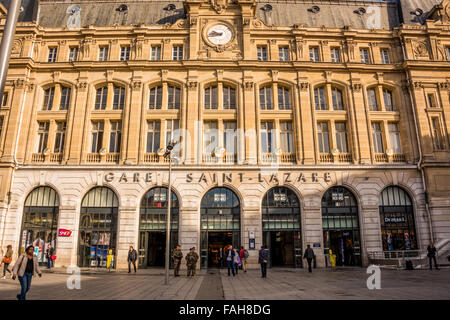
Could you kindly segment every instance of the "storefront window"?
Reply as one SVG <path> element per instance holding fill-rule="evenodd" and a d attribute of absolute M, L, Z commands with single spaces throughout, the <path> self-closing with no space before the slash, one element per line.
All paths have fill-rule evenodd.
<path fill-rule="evenodd" d="M 80 221 L 79 250 L 79 266 L 84 267 L 107 267 L 107 254 L 114 256 L 114 260 L 111 267 L 115 267 L 116 244 L 118 212 L 118 199 L 115 193 L 110 189 L 106 187 L 95 187 L 86 194 L 82 201 Z"/>
<path fill-rule="evenodd" d="M 56 192 L 51 187 L 43 186 L 35 189 L 28 195 L 25 201 L 24 206 L 21 237 L 19 253 L 20 254 L 24 253 L 26 247 L 32 244 L 35 248 L 35 254 L 38 258 L 40 264 L 46 263 L 45 251 L 49 243 L 54 249 L 56 246 L 56 242 L 59 207 L 59 198 Z"/>
<path fill-rule="evenodd" d="M 417 241 L 415 229 L 414 213 L 411 199 L 407 193 L 401 188 L 394 186 L 390 186 L 383 190 L 380 196 L 379 202 L 379 206 L 382 238 L 384 251 L 401 250 L 417 250 Z"/>

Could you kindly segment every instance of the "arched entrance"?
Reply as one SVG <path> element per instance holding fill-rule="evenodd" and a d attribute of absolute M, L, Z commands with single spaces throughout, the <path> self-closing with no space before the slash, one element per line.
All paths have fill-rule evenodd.
<path fill-rule="evenodd" d="M 46 263 L 45 251 L 49 243 L 54 248 L 56 247 L 57 231 L 59 208 L 59 198 L 55 190 L 47 186 L 42 186 L 36 188 L 30 192 L 25 201 L 24 206 L 21 232 L 21 236 L 19 250 L 19 254 L 22 254 L 27 246 L 31 245 L 35 246 L 35 252 L 41 264 Z"/>
<path fill-rule="evenodd" d="M 411 199 L 409 195 L 404 190 L 397 186 L 389 186 L 383 190 L 380 196 L 379 203 L 379 207 L 381 227 L 381 232 L 384 251 L 401 250 L 417 250 L 417 239 L 415 229 L 414 211 Z"/>
<path fill-rule="evenodd" d="M 80 220 L 78 266 L 83 267 L 106 267 L 107 257 L 108 250 L 112 250 L 113 255 L 116 256 L 116 245 L 118 217 L 118 199 L 115 193 L 110 189 L 106 187 L 95 187 L 88 192 L 84 197 L 82 201 Z"/>
<path fill-rule="evenodd" d="M 331 249 L 336 256 L 336 264 L 339 266 L 359 266 L 362 264 L 361 257 L 361 248 L 360 231 L 357 202 L 353 194 L 346 187 L 337 186 L 329 189 L 322 198 L 322 211 L 323 233 L 325 255 Z"/>
<path fill-rule="evenodd" d="M 231 245 L 235 248 L 239 248 L 240 244 L 240 203 L 238 198 L 232 190 L 222 187 L 217 187 L 208 191 L 202 199 L 201 204 L 201 267 L 205 268 L 219 265 L 219 252 L 227 245 Z"/>
<path fill-rule="evenodd" d="M 168 201 L 168 188 L 164 187 L 156 187 L 149 190 L 143 197 L 141 201 L 140 211 L 139 240 L 139 265 L 144 268 L 149 267 L 164 267 L 165 263 L 166 235 L 166 228 Z M 172 190 L 171 195 L 171 226 L 170 248 L 178 243 L 179 202 L 176 195 Z M 172 263 L 172 259 L 168 260 Z"/>
<path fill-rule="evenodd" d="M 283 266 L 302 267 L 302 250 L 301 227 L 300 204 L 299 200 L 295 193 L 290 189 L 283 187 L 274 187 L 265 194 L 262 203 L 262 218 L 263 244 L 270 250 L 270 266 Z"/>

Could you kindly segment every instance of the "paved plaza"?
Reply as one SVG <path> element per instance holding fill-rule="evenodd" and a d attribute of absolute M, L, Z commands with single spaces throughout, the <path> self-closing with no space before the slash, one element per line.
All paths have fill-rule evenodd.
<path fill-rule="evenodd" d="M 170 277 L 170 285 L 165 287 L 163 270 L 140 270 L 137 274 L 122 272 L 103 273 L 93 272 L 84 273 L 81 277 L 81 289 L 69 290 L 66 285 L 68 276 L 60 270 L 53 273 L 44 273 L 42 278 L 33 278 L 32 288 L 28 295 L 29 300 L 45 299 L 82 300 L 128 299 L 147 300 L 161 299 L 166 300 L 245 300 L 250 299 L 265 300 L 341 299 L 450 299 L 450 268 L 442 269 L 438 271 L 420 270 L 412 271 L 381 269 L 381 290 L 367 290 L 366 282 L 369 275 L 364 267 L 363 268 L 339 269 L 335 272 L 325 269 L 316 269 L 311 275 L 305 270 L 283 269 L 268 269 L 268 278 L 262 279 L 258 270 L 250 270 L 246 273 L 241 272 L 235 277 L 228 277 L 225 270 L 201 270 L 195 278 L 180 277 L 176 278 Z M 19 282 L 8 279 L 0 281 L 0 300 L 14 300 L 20 289 Z"/>

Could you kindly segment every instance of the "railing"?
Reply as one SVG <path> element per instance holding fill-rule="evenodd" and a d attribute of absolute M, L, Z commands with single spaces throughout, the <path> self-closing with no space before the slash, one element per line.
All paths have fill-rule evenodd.
<path fill-rule="evenodd" d="M 44 162 L 45 158 L 43 154 L 41 153 L 34 153 L 33 155 L 32 153 L 32 157 L 31 161 L 34 162 Z"/>
<path fill-rule="evenodd" d="M 87 155 L 87 159 L 86 161 L 90 163 L 99 163 L 101 161 L 100 154 L 96 153 L 88 153 Z"/>
<path fill-rule="evenodd" d="M 272 163 L 277 161 L 277 157 L 271 153 L 262 153 L 261 155 L 261 159 L 262 163 Z"/>
<path fill-rule="evenodd" d="M 223 158 L 223 163 L 236 163 L 237 161 L 237 154 L 233 153 L 229 153 L 231 154 L 225 154 L 225 156 Z"/>
<path fill-rule="evenodd" d="M 375 153 L 375 161 L 378 162 L 388 162 L 388 158 L 386 154 L 381 153 L 377 153 L 376 155 Z"/>
<path fill-rule="evenodd" d="M 218 162 L 218 158 L 214 156 L 211 154 L 203 154 L 202 157 L 202 162 L 205 163 L 216 163 Z"/>
<path fill-rule="evenodd" d="M 392 159 L 393 162 L 395 163 L 399 163 L 406 162 L 406 158 L 404 154 L 393 154 Z"/>
<path fill-rule="evenodd" d="M 119 161 L 120 153 L 109 153 L 107 154 L 106 155 L 106 162 L 109 163 L 118 163 Z"/>
<path fill-rule="evenodd" d="M 285 153 L 281 155 L 280 159 L 282 163 L 294 163 L 296 160 L 296 154 L 294 153 Z"/>
<path fill-rule="evenodd" d="M 62 160 L 62 153 L 53 153 L 51 154 L 50 155 L 50 162 L 55 163 L 60 163 Z"/>
<path fill-rule="evenodd" d="M 351 163 L 352 161 L 352 155 L 349 153 L 340 153 L 338 156 L 339 163 L 340 162 Z"/>
<path fill-rule="evenodd" d="M 146 163 L 155 163 L 159 162 L 159 156 L 155 153 L 145 153 L 144 156 L 143 162 Z"/>
<path fill-rule="evenodd" d="M 333 163 L 334 161 L 333 155 L 330 153 L 320 153 L 319 156 L 319 161 L 323 163 Z"/>

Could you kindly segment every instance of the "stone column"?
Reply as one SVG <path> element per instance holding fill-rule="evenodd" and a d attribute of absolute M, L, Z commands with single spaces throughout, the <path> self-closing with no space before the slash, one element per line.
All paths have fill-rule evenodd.
<path fill-rule="evenodd" d="M 131 96 L 129 108 L 128 113 L 128 120 L 126 124 L 124 123 L 123 129 L 124 133 L 128 130 L 127 137 L 124 136 L 123 141 L 127 138 L 126 149 L 127 147 L 125 161 L 136 164 L 138 163 L 139 141 L 145 136 L 138 134 L 140 133 L 141 117 L 142 115 L 141 108 L 146 110 L 145 105 L 142 98 L 142 85 L 141 81 L 137 80 L 132 82 L 131 89 L 129 93 Z"/>
<path fill-rule="evenodd" d="M 69 134 L 71 139 L 65 144 L 70 145 L 68 161 L 66 163 L 72 165 L 75 164 L 79 164 L 82 148 L 83 134 L 83 130 L 85 119 L 89 109 L 88 107 L 89 101 L 87 101 L 88 95 L 88 87 L 87 82 L 80 81 L 77 86 L 78 89 L 73 98 L 74 99 L 81 102 L 74 105 L 73 119 L 71 119 L 71 130 Z"/>
<path fill-rule="evenodd" d="M 314 251 L 316 258 L 316 265 L 318 268 L 325 267 L 325 260 L 323 248 L 323 237 L 322 220 L 320 202 L 313 206 L 309 206 L 314 203 L 310 202 L 307 206 L 306 204 L 301 212 L 302 217 L 302 230 L 301 237 L 303 238 L 302 245 L 302 254 L 303 254 L 308 244 L 309 244 Z M 320 243 L 320 247 L 316 248 L 312 246 L 315 243 Z M 303 267 L 305 268 L 306 260 L 303 259 Z"/>
<path fill-rule="evenodd" d="M 258 251 L 262 245 L 263 241 L 262 240 L 263 235 L 262 232 L 262 222 L 261 213 L 258 207 L 248 207 L 244 206 L 242 209 L 241 222 L 241 244 L 244 248 L 248 250 L 249 256 L 247 260 L 247 265 L 249 269 L 255 269 L 259 268 L 258 261 Z M 255 249 L 250 251 L 249 244 L 249 231 L 253 231 L 255 235 Z"/>
<path fill-rule="evenodd" d="M 189 254 L 189 249 L 194 246 L 196 247 L 196 252 L 200 255 L 201 248 L 200 239 L 200 223 L 199 212 L 198 208 L 188 207 L 180 207 L 179 230 L 178 238 L 184 258 L 188 252 Z M 182 269 L 186 269 L 186 264 L 182 262 L 181 267 Z M 200 268 L 201 260 L 200 258 L 197 264 L 198 269 Z"/>
<path fill-rule="evenodd" d="M 66 229 L 71 231 L 71 236 L 59 236 L 57 237 L 55 254 L 57 258 L 54 263 L 55 267 L 67 268 L 69 266 L 73 266 L 78 265 L 77 257 L 78 255 L 79 220 L 80 211 L 78 207 L 70 202 L 61 199 L 63 204 L 59 207 L 58 229 Z"/>
<path fill-rule="evenodd" d="M 125 205 L 119 206 L 118 226 L 117 233 L 116 261 L 116 269 L 124 269 L 128 268 L 127 258 L 128 256 L 129 247 L 132 246 L 138 251 L 138 227 L 136 227 L 136 223 L 137 215 L 139 215 L 139 209 L 135 203 L 131 203 L 130 201 L 126 201 Z M 122 201 L 126 199 L 122 199 Z"/>

